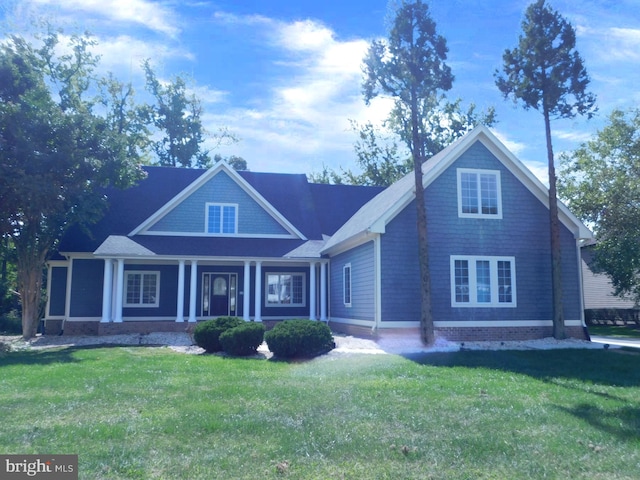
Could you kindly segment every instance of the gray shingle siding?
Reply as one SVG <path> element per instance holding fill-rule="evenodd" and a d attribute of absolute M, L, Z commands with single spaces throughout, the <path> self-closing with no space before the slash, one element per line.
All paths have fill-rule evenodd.
<path fill-rule="evenodd" d="M 375 270 L 374 243 L 370 241 L 331 259 L 331 289 L 330 308 L 332 317 L 347 318 L 357 320 L 373 321 L 375 313 L 375 289 L 374 282 Z M 351 307 L 344 306 L 343 295 L 344 284 L 343 277 L 343 269 L 345 265 L 351 263 Z"/>
<path fill-rule="evenodd" d="M 233 180 L 224 172 L 220 172 L 152 226 L 149 230 L 154 231 L 189 233 L 203 233 L 205 229 L 206 203 L 229 203 L 238 205 L 238 234 L 287 234 L 288 232 Z"/>
<path fill-rule="evenodd" d="M 63 316 L 65 313 L 66 289 L 67 277 L 67 267 L 55 266 L 51 268 L 51 290 L 49 293 L 49 310 L 48 315 L 53 316 Z"/>
<path fill-rule="evenodd" d="M 437 321 L 524 320 L 550 320 L 552 316 L 550 252 L 548 229 L 548 209 L 480 143 L 476 143 L 427 188 L 427 199 L 430 261 L 432 288 L 433 318 Z M 388 225 L 382 239 L 382 321 L 419 320 L 419 267 L 417 263 L 417 252 L 415 206 L 413 202 Z M 517 297 L 517 308 L 452 308 L 451 303 L 450 255 L 505 256 L 515 257 Z M 500 170 L 501 178 L 503 219 L 481 219 L 459 218 L 457 204 L 457 168 L 466 168 Z M 571 233 L 562 225 L 561 239 L 563 251 L 563 294 L 565 302 L 565 319 L 581 319 L 576 242 Z"/>
<path fill-rule="evenodd" d="M 70 298 L 71 296 L 71 304 L 69 313 L 71 317 L 97 317 L 101 316 L 102 295 L 102 285 L 104 270 L 104 260 L 80 259 L 76 259 L 72 261 L 73 269 Z"/>

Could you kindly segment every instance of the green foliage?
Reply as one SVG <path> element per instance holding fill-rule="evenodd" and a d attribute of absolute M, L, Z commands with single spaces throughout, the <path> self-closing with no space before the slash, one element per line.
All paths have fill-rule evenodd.
<path fill-rule="evenodd" d="M 243 324 L 225 331 L 219 336 L 219 341 L 223 350 L 230 355 L 243 356 L 255 354 L 258 347 L 262 344 L 264 337 L 265 329 L 263 323 L 251 322 L 244 322 Z"/>
<path fill-rule="evenodd" d="M 91 52 L 96 43 L 89 35 L 73 35 L 62 45 L 60 32 L 50 31 L 32 43 L 21 36 L 11 36 L 0 43 L 0 173 L 0 234 L 10 235 L 16 253 L 17 281 L 23 311 L 23 335 L 28 338 L 34 335 L 37 325 L 44 264 L 50 252 L 65 231 L 74 224 L 85 225 L 99 220 L 106 203 L 100 189 L 107 186 L 127 187 L 143 176 L 136 151 L 130 148 L 128 128 L 116 129 L 110 119 L 97 110 L 96 100 L 89 95 L 96 86 L 94 73 L 99 59 Z"/>
<path fill-rule="evenodd" d="M 20 334 L 22 330 L 20 317 L 17 311 L 14 310 L 4 314 L 0 314 L 0 334 L 5 335 L 15 335 Z"/>
<path fill-rule="evenodd" d="M 228 163 L 234 170 L 239 171 L 248 171 L 248 165 L 246 160 L 240 156 L 232 155 L 228 157 L 223 157 L 219 154 L 215 154 L 213 158 L 214 162 L 224 161 Z"/>
<path fill-rule="evenodd" d="M 316 321 L 300 319 L 294 320 L 286 320 L 277 324 L 274 328 L 265 333 L 264 338 L 271 352 L 277 357 L 283 358 L 302 357 L 311 357 L 323 354 L 335 348 L 335 344 L 330 329 L 325 323 Z"/>
<path fill-rule="evenodd" d="M 243 320 L 237 317 L 228 316 L 224 316 L 198 323 L 195 328 L 193 334 L 194 340 L 196 344 L 210 353 L 221 351 L 223 348 L 220 342 L 220 335 L 226 331 L 244 324 Z"/>
<path fill-rule="evenodd" d="M 176 76 L 172 81 L 165 85 L 160 83 L 148 59 L 142 64 L 145 71 L 147 89 L 154 96 L 156 104 L 149 109 L 150 121 L 164 136 L 152 145 L 160 165 L 176 167 L 189 167 L 193 166 L 206 167 L 210 162 L 207 152 L 202 150 L 201 146 L 205 138 L 205 133 L 201 119 L 202 109 L 200 100 L 194 95 L 188 95 L 186 82 L 181 76 Z"/>
<path fill-rule="evenodd" d="M 578 115 L 592 116 L 595 112 L 595 96 L 587 91 L 589 80 L 583 60 L 575 48 L 576 42 L 575 32 L 571 24 L 542 0 L 539 0 L 529 6 L 525 14 L 518 47 L 511 50 L 507 49 L 503 55 L 503 73 L 495 72 L 497 86 L 506 98 L 511 96 L 515 102 L 521 101 L 526 109 L 533 108 L 547 115 L 558 118 L 572 118 Z"/>
<path fill-rule="evenodd" d="M 560 195 L 567 200 L 573 212 L 594 230 L 597 241 L 592 268 L 598 272 L 605 273 L 611 278 L 616 295 L 628 295 L 640 302 L 640 108 L 626 112 L 614 109 L 609 118 L 609 123 L 589 141 L 581 145 L 576 151 L 562 156 L 561 161 L 559 188 Z"/>

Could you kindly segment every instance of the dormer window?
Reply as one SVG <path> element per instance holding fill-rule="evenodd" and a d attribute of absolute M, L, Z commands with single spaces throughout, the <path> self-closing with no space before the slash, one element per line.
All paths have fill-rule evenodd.
<path fill-rule="evenodd" d="M 207 214 L 206 219 L 206 232 L 212 234 L 237 234 L 237 220 L 238 206 L 235 204 L 209 203 L 208 202 L 206 210 Z"/>
<path fill-rule="evenodd" d="M 458 208 L 459 217 L 464 218 L 485 218 L 502 219 L 502 214 L 500 172 L 492 170 L 458 169 L 457 174 Z"/>

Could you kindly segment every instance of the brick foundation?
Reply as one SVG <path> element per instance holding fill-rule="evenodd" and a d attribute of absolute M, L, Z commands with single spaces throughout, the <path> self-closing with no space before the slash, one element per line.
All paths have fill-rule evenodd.
<path fill-rule="evenodd" d="M 516 327 L 440 328 L 435 329 L 435 338 L 442 338 L 452 342 L 467 341 L 513 341 L 532 340 L 552 337 L 552 326 L 547 327 Z M 375 338 L 384 336 L 403 335 L 413 335 L 420 336 L 419 328 L 391 329 L 385 328 L 375 331 L 370 327 L 329 322 L 332 332 L 345 334 L 363 338 Z M 567 337 L 583 340 L 589 340 L 586 331 L 583 327 L 565 327 Z"/>
<path fill-rule="evenodd" d="M 155 332 L 192 332 L 196 323 L 168 321 L 125 321 L 121 323 L 103 323 L 94 321 L 74 322 L 64 322 L 60 320 L 45 320 L 45 335 L 58 335 L 61 331 L 65 335 L 90 335 L 147 334 Z M 552 337 L 552 327 L 498 327 L 480 328 L 437 328 L 435 332 L 436 338 L 442 338 L 452 342 L 463 341 L 507 341 L 530 340 Z M 373 338 L 389 335 L 420 335 L 418 328 L 398 329 L 381 329 L 374 331 L 369 327 L 330 322 L 328 324 L 333 332 L 345 334 L 363 338 Z M 584 340 L 589 340 L 586 330 L 582 327 L 566 327 L 566 333 L 568 337 Z M 274 327 L 280 321 L 274 320 L 263 321 L 264 326 L 268 330 Z"/>

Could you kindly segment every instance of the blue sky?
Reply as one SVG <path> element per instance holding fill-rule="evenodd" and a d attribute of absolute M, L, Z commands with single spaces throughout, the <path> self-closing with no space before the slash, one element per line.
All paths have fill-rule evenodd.
<path fill-rule="evenodd" d="M 136 86 L 140 101 L 145 99 L 141 62 L 149 57 L 161 79 L 169 79 L 178 74 L 190 76 L 192 89 L 203 102 L 205 127 L 212 133 L 224 126 L 240 138 L 240 142 L 219 148 L 214 152 L 243 156 L 252 171 L 302 173 L 319 172 L 323 164 L 333 169 L 355 168 L 353 146 L 357 136 L 350 128 L 350 120 L 380 122 L 386 115 L 390 102 L 381 98 L 366 108 L 361 93 L 361 61 L 370 41 L 385 37 L 388 0 L 217 0 L 213 1 L 91 0 L 6 0 L 0 7 L 2 33 L 28 33 L 30 18 L 46 18 L 69 33 L 87 30 L 95 35 L 99 43 L 96 52 L 102 55 L 101 68 Z M 448 62 L 455 76 L 453 89 L 447 93 L 451 99 L 462 98 L 464 105 L 475 103 L 479 108 L 496 107 L 498 122 L 493 131 L 540 178 L 546 182 L 546 155 L 542 115 L 535 111 L 527 111 L 502 98 L 494 82 L 494 71 L 500 68 L 503 50 L 516 46 L 524 11 L 530 2 L 522 0 L 434 0 L 429 3 L 439 33 L 447 39 L 449 49 Z M 637 0 L 556 0 L 549 3 L 575 26 L 579 50 L 592 80 L 591 91 L 597 95 L 599 112 L 596 118 L 557 121 L 552 124 L 555 153 L 574 149 L 606 124 L 606 118 L 614 108 L 640 107 L 640 10 Z"/>

